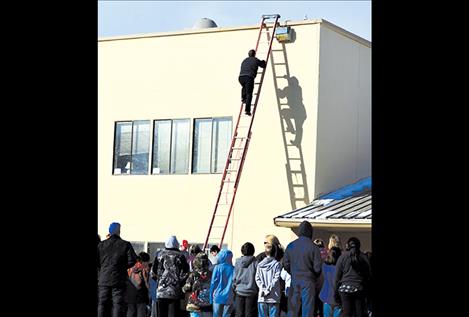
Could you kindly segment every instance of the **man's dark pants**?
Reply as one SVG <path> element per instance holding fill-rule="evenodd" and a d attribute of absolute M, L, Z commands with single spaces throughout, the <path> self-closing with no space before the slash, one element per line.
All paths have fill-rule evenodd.
<path fill-rule="evenodd" d="M 242 101 L 245 102 L 245 109 L 246 113 L 251 111 L 251 106 L 253 93 L 254 85 L 254 78 L 253 78 L 249 76 L 239 76 L 239 81 L 242 86 Z"/>
<path fill-rule="evenodd" d="M 296 317 L 300 316 L 300 308 L 301 310 L 301 316 L 305 317 L 314 315 L 315 307 L 316 288 L 315 283 L 311 280 L 307 280 L 301 279 L 297 281 L 292 280 L 291 285 L 289 290 L 288 303 L 288 310 L 287 317 Z"/>
<path fill-rule="evenodd" d="M 112 317 L 125 317 L 126 315 L 127 306 L 125 298 L 126 285 L 114 287 L 106 286 L 99 286 L 98 317 L 106 317 L 111 316 L 110 311 L 112 308 Z"/>

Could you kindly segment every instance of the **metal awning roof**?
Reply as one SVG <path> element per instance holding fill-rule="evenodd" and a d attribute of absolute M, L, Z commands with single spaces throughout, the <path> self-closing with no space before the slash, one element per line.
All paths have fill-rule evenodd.
<path fill-rule="evenodd" d="M 275 225 L 285 227 L 295 227 L 305 220 L 309 221 L 315 227 L 354 228 L 370 229 L 372 218 L 372 206 L 371 179 L 364 186 L 362 180 L 360 184 L 361 190 L 354 192 L 350 191 L 350 185 L 328 194 L 320 197 L 306 206 L 289 212 L 274 218 Z M 344 188 L 348 190 L 352 193 L 349 197 L 338 196 L 337 193 L 344 193 Z"/>

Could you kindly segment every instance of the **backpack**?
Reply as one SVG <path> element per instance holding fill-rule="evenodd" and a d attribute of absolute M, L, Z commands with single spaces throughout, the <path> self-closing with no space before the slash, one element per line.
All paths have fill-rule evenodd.
<path fill-rule="evenodd" d="M 137 289 L 141 289 L 144 282 L 143 272 L 142 271 L 143 267 L 141 263 L 137 262 L 134 267 L 133 267 L 129 269 L 128 270 L 129 279 L 132 285 Z"/>

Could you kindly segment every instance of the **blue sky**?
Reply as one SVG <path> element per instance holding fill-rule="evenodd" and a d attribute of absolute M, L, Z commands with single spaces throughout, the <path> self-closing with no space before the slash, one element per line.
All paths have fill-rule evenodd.
<path fill-rule="evenodd" d="M 303 20 L 305 16 L 309 19 L 322 18 L 366 39 L 371 41 L 371 1 L 128 1 L 98 0 L 98 37 L 146 33 L 178 31 L 192 28 L 196 21 L 205 17 L 214 20 L 219 27 L 229 27 L 259 24 L 262 14 L 272 14 L 277 13 L 281 15 L 280 21 L 291 20 Z"/>

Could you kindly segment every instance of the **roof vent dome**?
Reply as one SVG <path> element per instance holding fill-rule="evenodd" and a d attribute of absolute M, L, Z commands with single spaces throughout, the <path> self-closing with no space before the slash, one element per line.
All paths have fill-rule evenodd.
<path fill-rule="evenodd" d="M 194 24 L 193 29 L 198 29 L 211 28 L 218 27 L 216 23 L 212 20 L 208 18 L 202 18 Z"/>

